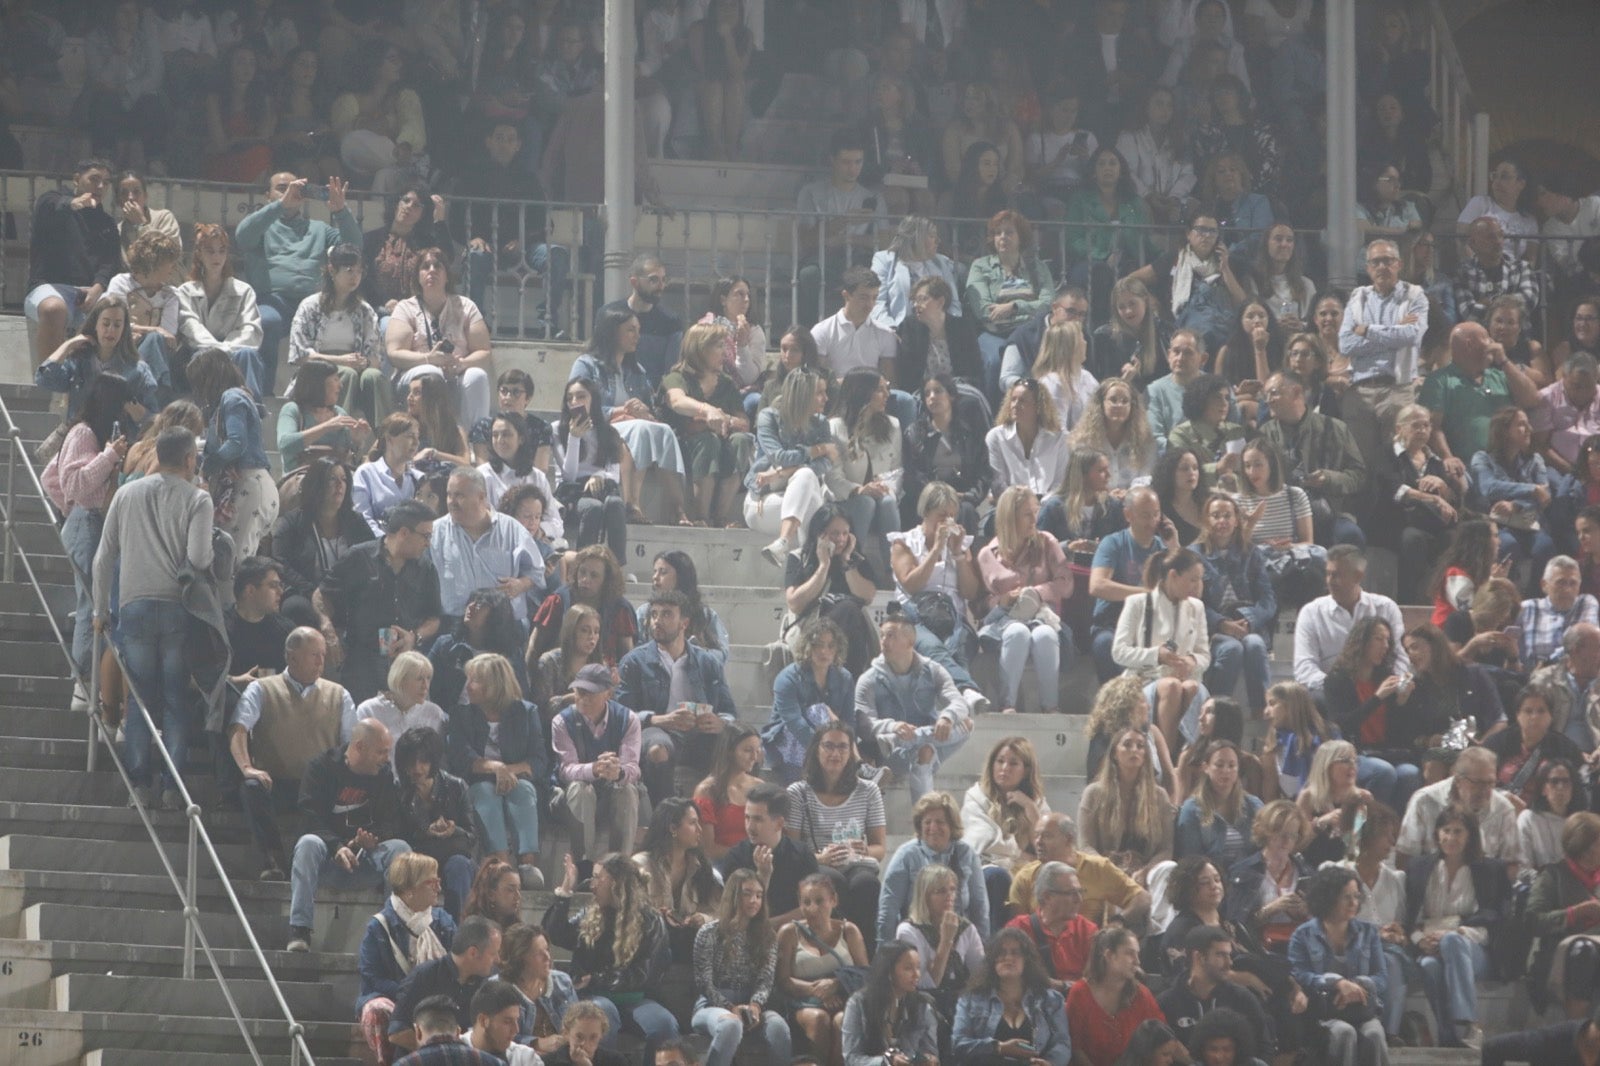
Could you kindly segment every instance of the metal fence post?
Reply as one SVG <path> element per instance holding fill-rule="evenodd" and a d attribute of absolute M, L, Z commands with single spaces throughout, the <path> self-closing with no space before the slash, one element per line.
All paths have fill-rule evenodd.
<path fill-rule="evenodd" d="M 91 658 L 89 670 L 88 689 L 89 714 L 86 768 L 91 773 L 96 771 L 99 741 L 99 732 L 96 719 L 99 713 L 100 666 L 102 633 L 94 632 L 91 639 Z"/>
<path fill-rule="evenodd" d="M 10 445 L 7 456 L 5 539 L 3 566 L 3 580 L 8 583 L 12 582 L 15 576 L 14 545 L 16 530 L 14 515 L 14 482 L 16 449 L 21 446 L 20 433 L 13 424 L 10 428 Z"/>
<path fill-rule="evenodd" d="M 195 976 L 195 953 L 196 927 L 198 923 L 197 890 L 198 864 L 198 827 L 200 808 L 192 802 L 187 811 L 188 825 L 184 916 L 185 920 L 184 933 L 183 976 L 184 980 L 193 980 Z"/>

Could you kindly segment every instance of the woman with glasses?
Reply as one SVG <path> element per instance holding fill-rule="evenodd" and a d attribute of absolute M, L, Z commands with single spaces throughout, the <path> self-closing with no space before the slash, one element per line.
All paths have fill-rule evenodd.
<path fill-rule="evenodd" d="M 1207 211 L 1191 215 L 1185 244 L 1180 249 L 1136 270 L 1129 276 L 1144 283 L 1166 311 L 1175 326 L 1196 329 L 1203 338 L 1208 350 L 1216 351 L 1226 342 L 1234 307 L 1246 300 L 1246 292 L 1231 267 L 1228 249 L 1218 243 L 1221 230 L 1216 216 Z"/>
<path fill-rule="evenodd" d="M 800 779 L 787 787 L 792 797 L 787 832 L 816 855 L 818 870 L 832 882 L 842 916 L 869 935 L 873 932 L 880 889 L 880 868 L 886 857 L 886 822 L 882 793 L 875 783 L 862 777 L 853 732 L 838 720 L 819 727 L 807 749 Z"/>
<path fill-rule="evenodd" d="M 1295 801 L 1310 830 L 1310 836 L 1302 850 L 1305 859 L 1314 869 L 1325 863 L 1345 860 L 1350 847 L 1348 827 L 1360 818 L 1368 817 L 1376 803 L 1369 792 L 1357 784 L 1358 757 L 1354 745 L 1345 740 L 1328 740 L 1318 747 L 1305 783 Z"/>
<path fill-rule="evenodd" d="M 1526 810 L 1519 813 L 1517 820 L 1518 853 L 1521 869 L 1540 870 L 1563 859 L 1562 836 L 1567 819 L 1574 812 L 1587 806 L 1586 791 L 1573 761 L 1564 757 L 1543 761 L 1532 780 L 1533 795 Z"/>

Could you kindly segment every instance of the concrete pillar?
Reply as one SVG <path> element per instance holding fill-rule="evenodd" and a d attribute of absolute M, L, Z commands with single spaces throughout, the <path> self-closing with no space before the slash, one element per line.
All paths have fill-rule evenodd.
<path fill-rule="evenodd" d="M 604 150 L 605 257 L 604 290 L 607 300 L 627 291 L 628 265 L 633 253 L 635 176 L 635 108 L 634 104 L 635 62 L 634 0 L 605 0 L 605 109 Z"/>
<path fill-rule="evenodd" d="M 1326 13 L 1327 130 L 1326 134 L 1327 228 L 1328 272 L 1330 284 L 1347 289 L 1353 285 L 1363 260 L 1356 220 L 1358 194 L 1357 173 L 1356 32 L 1355 3 L 1328 3 Z"/>

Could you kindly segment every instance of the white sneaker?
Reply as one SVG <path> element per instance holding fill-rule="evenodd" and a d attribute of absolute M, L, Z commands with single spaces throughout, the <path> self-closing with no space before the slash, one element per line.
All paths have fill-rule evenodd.
<path fill-rule="evenodd" d="M 786 559 L 792 549 L 791 545 L 786 539 L 779 537 L 761 549 L 761 553 L 764 559 L 774 566 L 781 568 L 786 567 Z"/>
<path fill-rule="evenodd" d="M 967 689 L 962 694 L 970 713 L 974 717 L 992 712 L 992 703 L 983 693 L 976 689 Z"/>
<path fill-rule="evenodd" d="M 1474 1051 L 1481 1051 L 1484 1039 L 1484 1034 L 1482 1028 L 1474 1022 L 1464 1025 L 1458 1025 L 1461 1041 L 1464 1046 Z"/>
<path fill-rule="evenodd" d="M 74 683 L 74 688 L 70 706 L 72 711 L 80 714 L 87 713 L 89 706 L 89 700 L 86 688 L 82 682 L 78 681 Z"/>

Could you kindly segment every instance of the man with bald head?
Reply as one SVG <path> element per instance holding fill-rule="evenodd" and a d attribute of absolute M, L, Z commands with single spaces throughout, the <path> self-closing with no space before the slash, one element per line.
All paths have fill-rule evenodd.
<path fill-rule="evenodd" d="M 1420 347 L 1428 325 L 1429 301 L 1422 287 L 1399 279 L 1399 247 L 1390 239 L 1372 241 L 1366 249 L 1366 267 L 1371 285 L 1355 288 L 1346 304 L 1339 334 L 1339 350 L 1350 362 L 1352 384 L 1342 399 L 1342 416 L 1356 439 L 1368 469 L 1376 470 L 1392 464 L 1391 437 L 1396 414 L 1415 399 L 1420 365 Z"/>
<path fill-rule="evenodd" d="M 1496 297 L 1509 294 L 1520 295 L 1525 303 L 1524 326 L 1528 325 L 1541 302 L 1541 288 L 1538 274 L 1529 263 L 1507 250 L 1500 221 L 1486 214 L 1472 222 L 1467 231 L 1466 243 L 1470 254 L 1460 265 L 1453 283 L 1458 313 L 1462 321 L 1470 319 L 1484 325 L 1488 324 L 1489 306 Z"/>
<path fill-rule="evenodd" d="M 346 689 L 323 677 L 327 643 L 319 631 L 301 626 L 290 633 L 285 642 L 286 669 L 281 673 L 252 681 L 243 692 L 227 727 L 230 751 L 243 778 L 239 796 L 251 833 L 262 855 L 261 880 L 285 880 L 285 852 L 274 814 L 293 810 L 309 764 L 323 752 L 349 741 L 356 723 L 355 704 Z"/>
<path fill-rule="evenodd" d="M 1508 359 L 1503 347 L 1491 339 L 1486 329 L 1475 322 L 1462 322 L 1450 334 L 1451 363 L 1429 375 L 1421 390 L 1420 403 L 1430 411 L 1434 428 L 1432 446 L 1453 476 L 1461 476 L 1474 453 L 1486 449 L 1489 423 L 1496 410 L 1513 405 L 1532 410 L 1541 402 L 1537 385 L 1518 365 Z"/>
<path fill-rule="evenodd" d="M 1171 521 L 1163 517 L 1159 498 L 1151 488 L 1141 487 L 1130 490 L 1124 501 L 1124 513 L 1128 527 L 1100 540 L 1092 562 L 1089 590 L 1096 600 L 1092 618 L 1092 650 L 1097 672 L 1102 683 L 1124 672 L 1110 656 L 1113 637 L 1124 601 L 1146 591 L 1143 582 L 1145 563 L 1152 555 L 1178 545 L 1177 532 Z"/>
<path fill-rule="evenodd" d="M 412 850 L 404 839 L 398 788 L 390 762 L 392 739 L 383 723 L 369 718 L 355 723 L 347 743 L 331 747 L 311 760 L 301 781 L 299 804 L 306 831 L 295 845 L 291 881 L 289 951 L 308 951 L 312 930 L 317 886 L 326 878 L 337 888 L 380 887 L 395 856 Z"/>
<path fill-rule="evenodd" d="M 1600 756 L 1596 756 L 1596 728 L 1600 726 L 1600 691 L 1596 690 L 1595 681 L 1600 675 L 1600 627 L 1588 622 L 1579 622 L 1568 627 L 1562 637 L 1563 656 L 1558 660 L 1534 671 L 1529 682 L 1547 692 L 1553 716 L 1552 729 L 1567 735 L 1592 762 L 1600 761 Z"/>

